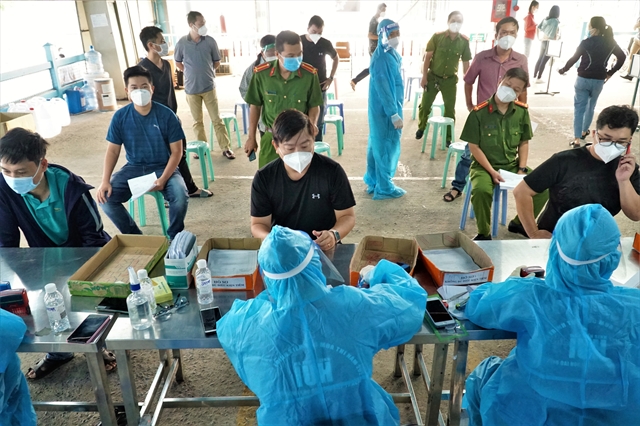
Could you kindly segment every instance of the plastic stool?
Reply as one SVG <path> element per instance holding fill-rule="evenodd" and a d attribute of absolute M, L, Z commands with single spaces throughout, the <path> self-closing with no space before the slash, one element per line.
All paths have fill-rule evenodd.
<path fill-rule="evenodd" d="M 220 113 L 219 116 L 223 120 L 229 139 L 231 139 L 231 128 L 230 124 L 233 122 L 237 138 L 237 142 L 238 148 L 242 147 L 237 120 L 235 114 L 231 113 Z M 210 120 L 210 135 L 209 140 L 210 150 L 213 151 L 214 147 L 213 143 L 214 131 L 213 123 Z"/>
<path fill-rule="evenodd" d="M 433 123 L 433 133 L 430 159 L 435 159 L 435 150 L 437 143 L 437 136 L 439 132 L 441 135 L 441 149 L 446 150 L 446 145 L 447 127 L 451 128 L 452 137 L 451 142 L 455 142 L 455 129 L 454 120 L 448 117 L 436 116 L 428 119 L 427 125 L 423 136 L 422 153 L 424 153 L 430 127 Z"/>
<path fill-rule="evenodd" d="M 130 214 L 135 222 L 135 201 L 138 201 L 138 211 L 140 226 L 146 226 L 146 212 L 145 208 L 144 195 L 149 195 L 155 199 L 158 211 L 163 234 L 168 237 L 167 231 L 169 226 L 165 209 L 165 201 L 161 191 L 154 191 L 152 192 L 147 192 L 136 200 L 130 199 L 128 208 Z"/>
<path fill-rule="evenodd" d="M 341 116 L 335 115 L 325 115 L 324 119 L 324 123 L 323 134 L 326 134 L 326 124 L 333 124 L 336 126 L 337 138 L 338 150 L 338 154 L 340 157 L 344 148 L 343 133 L 342 129 L 343 119 Z"/>
<path fill-rule="evenodd" d="M 203 181 L 203 185 L 204 189 L 208 189 L 209 185 L 209 178 L 207 172 L 207 165 L 208 165 L 211 178 L 212 181 L 214 181 L 214 171 L 209 149 L 206 142 L 200 141 L 192 141 L 187 143 L 187 156 L 186 154 L 187 163 L 190 167 L 190 157 L 189 153 L 193 152 L 197 154 L 199 158 L 202 173 Z"/>
<path fill-rule="evenodd" d="M 325 142 L 315 142 L 314 147 L 314 152 L 319 153 L 319 154 L 326 153 L 329 158 L 331 158 L 331 153 L 329 144 Z"/>
<path fill-rule="evenodd" d="M 248 104 L 244 101 L 237 101 L 234 107 L 234 115 L 236 115 L 238 106 L 242 107 L 241 108 L 243 125 L 243 133 L 246 135 L 248 132 L 249 122 L 248 124 L 250 113 L 250 105 Z"/>
<path fill-rule="evenodd" d="M 461 159 L 462 154 L 465 152 L 465 148 L 468 142 L 454 142 L 449 146 L 445 162 L 443 175 L 441 188 L 445 188 L 446 180 L 448 172 L 448 168 L 450 163 L 450 158 L 455 155 L 456 159 L 456 167 Z"/>
<path fill-rule="evenodd" d="M 501 189 L 499 185 L 495 185 L 493 191 L 492 210 L 491 237 L 497 237 L 498 231 L 498 214 L 501 206 L 502 207 L 500 221 L 500 225 L 506 225 L 507 211 L 508 193 L 508 189 Z M 460 229 L 465 230 L 467 214 L 469 212 L 469 217 L 473 218 L 475 217 L 472 205 L 470 212 L 469 211 L 472 187 L 471 181 L 469 179 L 463 191 L 465 193 L 465 197 L 460 224 Z"/>
<path fill-rule="evenodd" d="M 409 76 L 406 81 L 405 88 L 405 95 L 406 101 L 410 102 L 413 85 L 413 80 L 418 80 L 418 84 L 419 84 L 422 78 L 422 76 Z"/>
<path fill-rule="evenodd" d="M 419 89 L 416 89 L 416 95 L 414 99 L 413 111 L 412 116 L 412 120 L 415 120 L 418 106 L 422 97 L 423 91 L 425 91 L 421 88 L 417 88 Z"/>
<path fill-rule="evenodd" d="M 333 99 L 327 101 L 327 109 L 329 114 L 332 115 L 337 115 L 335 111 L 337 107 L 339 110 L 339 115 L 342 117 L 343 121 L 342 125 L 343 133 L 346 133 L 345 121 L 344 110 L 344 105 L 343 101 L 337 100 L 333 100 Z"/>

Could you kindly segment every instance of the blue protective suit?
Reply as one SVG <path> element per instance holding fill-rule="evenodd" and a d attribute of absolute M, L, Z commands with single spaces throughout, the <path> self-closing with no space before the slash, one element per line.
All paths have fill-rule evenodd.
<path fill-rule="evenodd" d="M 388 47 L 388 26 L 394 24 L 390 19 L 383 19 L 378 26 L 378 47 L 371 57 L 368 109 L 368 117 L 370 129 L 367 150 L 367 170 L 363 178 L 369 194 L 373 193 L 373 199 L 377 200 L 400 197 L 407 192 L 396 186 L 391 180 L 395 174 L 400 154 L 400 139 L 402 130 L 394 128 L 391 118 L 395 113 L 403 118 L 402 106 L 404 95 L 404 86 L 401 75 L 401 66 L 402 58 L 395 49 Z"/>
<path fill-rule="evenodd" d="M 231 309 L 218 323 L 218 338 L 241 379 L 260 398 L 260 407 L 257 411 L 258 424 L 262 426 L 303 425 L 399 425 L 399 413 L 390 396 L 372 378 L 372 359 L 377 352 L 406 342 L 421 328 L 426 302 L 426 291 L 399 266 L 382 259 L 373 271 L 370 280 L 371 288 L 364 290 L 349 286 L 327 287 L 317 247 L 306 234 L 275 225 L 260 249 L 259 262 L 264 274 L 266 290 L 253 300 L 244 301 L 236 300 Z"/>
<path fill-rule="evenodd" d="M 18 346 L 22 343 L 27 327 L 21 318 L 7 311 L 0 309 L 0 426 L 27 426 L 36 425 L 36 414 L 31 402 L 30 394 L 26 380 L 20 369 L 20 361 L 16 353 Z"/>
<path fill-rule="evenodd" d="M 621 255 L 618 249 L 620 233 L 612 216 L 601 205 L 585 205 L 567 212 L 558 222 L 550 246 L 546 280 L 513 278 L 499 284 L 484 284 L 472 292 L 466 310 L 469 319 L 482 327 L 507 330 L 517 333 L 517 345 L 504 361 L 496 357 L 487 358 L 473 371 L 467 380 L 466 406 L 470 416 L 470 425 L 512 426 L 527 425 L 567 426 L 639 425 L 640 419 L 640 290 L 613 286 L 609 279 L 619 263 Z"/>

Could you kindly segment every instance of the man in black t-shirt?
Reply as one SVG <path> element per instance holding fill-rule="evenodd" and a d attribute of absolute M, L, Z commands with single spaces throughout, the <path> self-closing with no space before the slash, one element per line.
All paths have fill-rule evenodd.
<path fill-rule="evenodd" d="M 339 164 L 327 157 L 314 153 L 314 142 L 312 126 L 308 116 L 298 110 L 288 109 L 279 114 L 273 125 L 273 145 L 280 158 L 273 161 L 259 170 L 254 177 L 251 194 L 251 232 L 254 237 L 264 239 L 269 233 L 274 224 L 305 232 L 315 240 L 322 250 L 330 250 L 350 232 L 355 224 L 355 200 L 346 174 Z"/>
<path fill-rule="evenodd" d="M 614 216 L 621 211 L 631 220 L 640 222 L 640 171 L 635 158 L 630 149 L 633 133 L 638 125 L 638 114 L 628 106 L 610 106 L 600 113 L 593 136 L 593 144 L 582 148 L 564 151 L 556 154 L 532 171 L 514 190 L 517 210 L 522 226 L 517 225 L 512 221 L 509 225 L 509 231 L 520 233 L 531 238 L 550 238 L 557 222 L 564 213 L 576 207 L 587 204 L 600 204 Z M 542 192 L 549 188 L 549 200 L 545 209 L 538 218 L 537 223 L 533 214 L 533 196 Z"/>
<path fill-rule="evenodd" d="M 369 23 L 368 31 L 369 49 L 369 53 L 371 57 L 378 46 L 378 40 L 377 27 L 380 19 L 385 16 L 386 10 L 386 6 L 385 2 L 378 5 L 376 13 L 372 18 Z M 355 92 L 355 87 L 358 83 L 369 75 L 369 68 L 367 68 L 362 71 L 354 78 L 351 80 L 350 85 Z"/>
<path fill-rule="evenodd" d="M 322 128 L 324 121 L 324 116 L 326 111 L 327 97 L 326 92 L 332 83 L 339 64 L 339 58 L 335 49 L 330 41 L 322 37 L 324 22 L 321 17 L 315 15 L 309 20 L 308 33 L 300 35 L 303 49 L 303 61 L 311 65 L 317 69 L 317 73 L 321 88 L 323 97 L 323 105 L 320 106 L 320 112 L 317 125 L 319 130 L 315 138 L 316 141 L 323 141 L 323 135 Z M 332 58 L 333 64 L 329 75 L 327 78 L 326 59 L 327 54 Z"/>

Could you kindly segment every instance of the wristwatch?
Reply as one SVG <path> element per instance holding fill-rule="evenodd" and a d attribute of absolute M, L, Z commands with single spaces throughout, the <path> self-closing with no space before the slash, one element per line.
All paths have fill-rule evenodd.
<path fill-rule="evenodd" d="M 335 242 L 336 244 L 341 243 L 341 239 L 340 235 L 338 231 L 334 229 L 330 230 L 330 232 L 332 232 L 335 238 Z"/>
<path fill-rule="evenodd" d="M 521 171 L 525 173 L 529 172 L 527 171 L 529 170 L 525 167 L 519 167 L 519 171 Z"/>

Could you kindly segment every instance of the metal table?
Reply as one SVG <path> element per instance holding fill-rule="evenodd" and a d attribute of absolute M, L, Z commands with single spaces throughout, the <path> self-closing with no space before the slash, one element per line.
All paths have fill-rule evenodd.
<path fill-rule="evenodd" d="M 18 348 L 17 352 L 66 352 L 83 353 L 86 358 L 96 400 L 95 402 L 75 402 L 67 401 L 33 402 L 34 408 L 40 411 L 98 411 L 103 425 L 116 425 L 116 420 L 101 350 L 104 345 L 104 339 L 109 331 L 109 326 L 93 344 L 69 344 L 66 340 L 71 331 L 82 322 L 89 312 L 95 313 L 94 307 L 100 298 L 71 298 L 67 286 L 68 277 L 99 250 L 94 248 L 0 248 L 0 280 L 10 281 L 12 288 L 26 288 L 32 315 L 21 316 L 27 326 L 27 333 L 22 343 Z M 44 286 L 53 281 L 64 298 L 71 329 L 58 335 L 35 336 L 35 332 L 50 326 L 44 305 Z M 112 320 L 111 325 L 116 321 Z"/>

